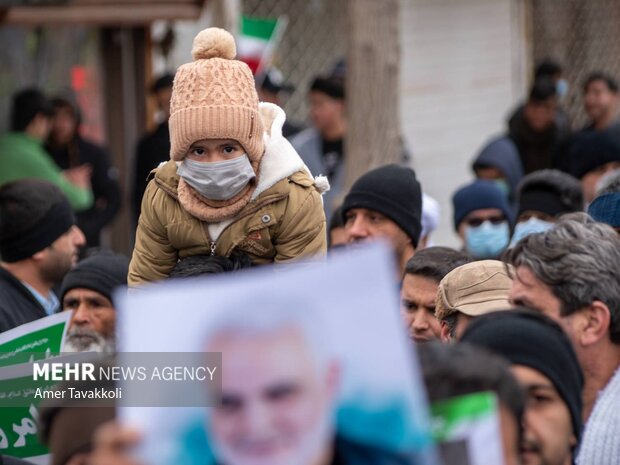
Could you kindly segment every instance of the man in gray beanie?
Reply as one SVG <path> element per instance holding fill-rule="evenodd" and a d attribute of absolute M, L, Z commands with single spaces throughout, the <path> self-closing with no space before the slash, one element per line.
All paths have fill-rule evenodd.
<path fill-rule="evenodd" d="M 113 301 L 113 291 L 117 288 L 127 285 L 127 277 L 129 261 L 127 257 L 109 252 L 103 252 L 84 259 L 71 271 L 66 275 L 63 281 L 61 291 L 63 310 L 73 310 L 73 314 L 65 342 L 65 352 L 95 351 L 100 352 L 115 352 L 115 327 L 116 313 Z"/>
<path fill-rule="evenodd" d="M 374 169 L 360 177 L 354 184 L 344 200 L 342 211 L 348 243 L 383 238 L 388 240 L 394 252 L 399 272 L 399 282 L 402 277 L 407 262 L 415 253 L 421 235 L 422 195 L 421 187 L 413 170 L 399 165 L 391 164 Z"/>

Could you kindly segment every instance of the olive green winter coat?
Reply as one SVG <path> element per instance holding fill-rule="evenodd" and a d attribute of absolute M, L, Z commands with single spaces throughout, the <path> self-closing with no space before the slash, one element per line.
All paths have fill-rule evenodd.
<path fill-rule="evenodd" d="M 213 227 L 189 214 L 178 201 L 177 192 L 178 183 L 177 164 L 171 160 L 157 169 L 144 194 L 136 237 L 136 241 L 128 276 L 128 285 L 133 286 L 166 278 L 179 259 L 198 254 L 213 254 L 228 257 L 235 248 L 249 255 L 254 264 L 279 263 L 301 258 L 324 256 L 326 252 L 326 224 L 321 195 L 317 186 L 324 184 L 312 178 L 301 160 L 290 144 L 281 135 L 281 126 L 284 121 L 284 112 L 274 105 L 261 104 L 262 117 L 268 121 L 272 121 L 265 152 L 259 168 L 259 182 L 250 202 L 227 224 L 214 225 L 219 229 L 224 228 L 215 241 L 210 232 Z"/>

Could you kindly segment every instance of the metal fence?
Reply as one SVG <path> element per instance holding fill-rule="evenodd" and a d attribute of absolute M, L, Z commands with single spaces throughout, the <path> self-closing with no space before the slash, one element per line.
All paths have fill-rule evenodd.
<path fill-rule="evenodd" d="M 346 45 L 346 1 L 336 0 L 242 0 L 243 14 L 260 17 L 278 17 L 285 14 L 289 20 L 275 57 L 275 65 L 283 74 L 287 82 L 296 87 L 284 105 L 287 114 L 293 121 L 304 122 L 307 116 L 307 90 L 314 76 L 321 73 L 329 72 L 338 61 L 344 58 Z"/>
<path fill-rule="evenodd" d="M 594 71 L 602 71 L 620 79 L 620 0 L 531 0 L 532 36 L 533 53 L 535 63 L 548 57 L 556 60 L 565 68 L 564 75 L 571 85 L 570 90 L 563 103 L 572 119 L 574 126 L 578 128 L 587 122 L 583 109 L 582 86 L 587 75 Z"/>

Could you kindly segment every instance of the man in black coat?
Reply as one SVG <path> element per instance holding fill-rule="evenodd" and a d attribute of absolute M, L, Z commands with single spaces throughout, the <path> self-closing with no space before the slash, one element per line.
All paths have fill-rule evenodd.
<path fill-rule="evenodd" d="M 52 314 L 59 310 L 59 301 L 52 289 L 77 262 L 79 248 L 85 244 L 84 233 L 76 226 L 72 210 L 67 200 L 58 187 L 46 181 L 29 179 L 4 184 L 0 189 L 0 333 L 21 325 Z"/>
<path fill-rule="evenodd" d="M 146 134 L 142 137 L 138 143 L 136 152 L 134 178 L 132 190 L 132 199 L 134 219 L 136 224 L 140 214 L 142 197 L 148 183 L 147 178 L 151 170 L 155 168 L 162 162 L 169 160 L 170 156 L 170 136 L 169 132 L 168 121 L 170 114 L 170 101 L 174 76 L 171 74 L 165 74 L 155 81 L 151 90 L 157 104 L 158 109 L 161 113 L 162 121 L 153 131 Z"/>
<path fill-rule="evenodd" d="M 61 169 L 66 170 L 84 165 L 91 166 L 91 182 L 94 198 L 94 205 L 89 209 L 77 214 L 77 223 L 84 233 L 88 247 L 98 247 L 100 243 L 100 236 L 102 229 L 112 221 L 119 211 L 121 204 L 121 194 L 117 171 L 111 164 L 108 154 L 103 148 L 85 139 L 80 135 L 79 128 L 81 121 L 80 111 L 75 103 L 66 98 L 57 97 L 52 100 L 54 115 L 52 130 L 46 145 L 47 150 Z"/>

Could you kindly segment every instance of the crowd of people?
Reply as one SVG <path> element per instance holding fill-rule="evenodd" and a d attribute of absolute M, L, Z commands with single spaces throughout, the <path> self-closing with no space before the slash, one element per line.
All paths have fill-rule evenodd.
<path fill-rule="evenodd" d="M 394 283 L 399 287 L 403 328 L 418 351 L 430 402 L 472 392 L 493 391 L 500 404 L 501 432 L 505 465 L 610 465 L 620 463 L 620 101 L 618 84 L 612 76 L 594 71 L 583 84 L 584 109 L 590 123 L 574 132 L 561 102 L 567 85 L 559 65 L 549 61 L 538 66 L 527 100 L 510 116 L 504 135 L 490 139 L 471 164 L 474 181 L 453 191 L 453 227 L 461 242 L 458 249 L 432 245 L 432 231 L 437 225 L 436 203 L 423 192 L 424 182 L 407 163 L 386 165 L 367 171 L 344 193 L 344 160 L 356 157 L 346 151 L 345 71 L 343 65 L 315 79 L 308 92 L 312 127 L 302 129 L 288 121 L 278 102 L 289 89 L 275 69 L 256 77 L 235 56 L 235 42 L 228 32 L 210 27 L 195 37 L 192 62 L 155 81 L 152 91 L 164 118 L 137 146 L 133 198 L 137 229 L 132 259 L 100 248 L 101 233 L 120 209 L 121 192 L 106 150 L 80 136 L 80 110 L 70 98 L 60 96 L 50 100 L 37 90 L 26 90 L 14 96 L 10 132 L 0 138 L 0 333 L 58 312 L 72 311 L 65 350 L 114 352 L 116 315 L 113 290 L 123 285 L 135 289 L 156 281 L 219 273 L 233 273 L 250 267 L 319 259 L 339 248 L 366 241 L 386 240 L 394 256 Z M 73 437 L 71 422 L 54 407 L 40 417 L 55 463 L 131 464 L 118 444 L 129 439 L 114 424 L 106 423 L 95 439 L 95 430 L 113 417 L 113 412 L 85 421 Z"/>

